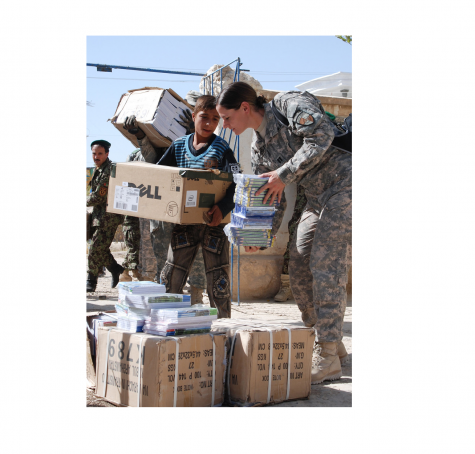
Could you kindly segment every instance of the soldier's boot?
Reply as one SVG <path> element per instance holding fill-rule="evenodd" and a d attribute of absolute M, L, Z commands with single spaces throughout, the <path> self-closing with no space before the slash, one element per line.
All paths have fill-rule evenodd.
<path fill-rule="evenodd" d="M 130 272 L 133 278 L 137 279 L 139 281 L 143 281 L 144 279 L 144 278 L 138 269 L 131 269 Z"/>
<path fill-rule="evenodd" d="M 274 300 L 277 302 L 284 302 L 288 300 L 293 298 L 292 292 L 290 286 L 290 280 L 289 275 L 286 275 L 282 274 L 281 277 L 281 286 L 279 292 L 274 296 Z"/>
<path fill-rule="evenodd" d="M 97 276 L 95 276 L 90 273 L 88 273 L 86 288 L 86 292 L 94 292 L 96 288 L 97 284 Z"/>
<path fill-rule="evenodd" d="M 347 362 L 348 358 L 348 354 L 345 347 L 344 343 L 341 340 L 338 344 L 337 352 L 340 360 L 341 365 L 345 364 Z"/>
<path fill-rule="evenodd" d="M 198 304 L 203 304 L 203 289 L 194 286 L 190 284 L 191 305 Z"/>
<path fill-rule="evenodd" d="M 314 348 L 313 357 L 313 364 L 311 376 L 311 384 L 316 384 L 321 383 L 326 380 L 335 380 L 341 378 L 342 374 L 340 360 L 338 354 L 338 347 L 337 342 L 317 342 Z"/>
<path fill-rule="evenodd" d="M 121 274 L 119 278 L 119 282 L 128 282 L 133 280 L 129 274 L 129 270 L 127 269 L 126 268 L 122 274 Z"/>
<path fill-rule="evenodd" d="M 314 306 L 310 306 L 312 307 L 306 307 L 301 313 L 301 317 L 303 322 L 306 327 L 314 327 L 317 321 L 317 315 Z"/>
<path fill-rule="evenodd" d="M 115 288 L 119 282 L 120 275 L 124 272 L 125 269 L 120 265 L 117 263 L 115 263 L 111 265 L 107 267 L 107 268 L 111 274 L 112 275 L 111 288 Z"/>

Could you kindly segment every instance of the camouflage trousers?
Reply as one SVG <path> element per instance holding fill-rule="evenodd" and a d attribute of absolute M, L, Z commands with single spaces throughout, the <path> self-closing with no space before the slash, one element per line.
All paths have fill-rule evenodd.
<path fill-rule="evenodd" d="M 116 231 L 119 225 L 123 222 L 124 216 L 110 213 L 105 213 L 101 220 L 101 225 L 92 227 L 93 234 L 88 256 L 88 272 L 94 276 L 97 276 L 104 266 L 108 268 L 117 263 L 110 251 L 110 246 L 113 240 Z"/>
<path fill-rule="evenodd" d="M 173 230 L 166 263 L 161 274 L 161 280 L 166 286 L 166 291 L 172 293 L 181 293 L 200 245 L 201 245 L 204 260 L 207 282 L 207 290 L 211 306 L 218 309 L 218 318 L 231 318 L 231 302 L 229 268 L 229 242 L 223 230 L 224 226 L 211 227 L 204 224 L 200 225 L 176 225 Z"/>
<path fill-rule="evenodd" d="M 292 242 L 297 226 L 303 210 L 306 205 L 307 201 L 305 194 L 305 190 L 302 186 L 298 185 L 297 188 L 297 193 L 295 205 L 292 217 L 288 224 L 289 240 L 287 244 L 286 250 L 284 254 L 284 260 L 281 274 L 288 275 L 289 273 L 288 269 L 290 257 L 290 245 Z"/>
<path fill-rule="evenodd" d="M 157 282 L 159 281 L 159 277 L 167 259 L 169 246 L 172 236 L 172 232 L 176 224 L 160 221 L 150 220 L 151 241 L 154 253 L 157 263 Z M 189 281 L 192 286 L 202 289 L 206 289 L 206 278 L 205 267 L 203 259 L 203 254 L 200 247 L 198 250 L 194 259 L 191 270 L 189 274 Z"/>
<path fill-rule="evenodd" d="M 317 314 L 316 328 L 318 340 L 324 342 L 337 342 L 341 340 L 342 334 L 342 328 L 347 296 L 346 287 L 351 258 L 352 207 L 351 198 L 351 190 L 338 193 L 331 198 L 331 203 L 320 212 L 312 208 L 307 204 L 302 214 L 290 248 L 290 284 L 293 295 L 300 310 L 313 306 Z"/>
<path fill-rule="evenodd" d="M 126 269 L 137 269 L 139 262 L 140 240 L 141 236 L 140 233 L 140 222 L 138 217 L 130 216 L 126 215 L 124 219 L 122 227 L 124 235 L 124 239 L 125 245 L 127 249 L 127 254 L 122 265 Z"/>

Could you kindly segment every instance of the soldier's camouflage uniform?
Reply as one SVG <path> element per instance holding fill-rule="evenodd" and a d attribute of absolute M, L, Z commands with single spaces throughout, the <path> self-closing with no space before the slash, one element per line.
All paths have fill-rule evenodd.
<path fill-rule="evenodd" d="M 284 254 L 284 260 L 281 274 L 285 275 L 289 275 L 289 270 L 290 250 L 290 246 L 294 237 L 301 215 L 306 205 L 307 201 L 305 194 L 305 190 L 302 186 L 298 185 L 297 190 L 296 200 L 292 217 L 288 224 L 289 239 L 287 245 L 286 250 Z"/>
<path fill-rule="evenodd" d="M 97 277 L 103 266 L 110 267 L 117 263 L 109 250 L 117 229 L 124 219 L 124 215 L 115 214 L 106 212 L 107 196 L 112 162 L 107 158 L 105 162 L 98 168 L 95 171 L 89 185 L 91 191 L 87 198 L 86 206 L 93 206 L 92 217 L 92 241 L 89 249 L 88 260 L 88 273 Z"/>
<path fill-rule="evenodd" d="M 159 281 L 160 274 L 167 260 L 168 250 L 171 239 L 172 232 L 175 224 L 161 221 L 150 220 L 150 236 L 153 249 L 157 264 L 157 281 Z M 138 140 L 140 149 L 135 151 L 129 156 L 129 160 L 140 161 L 144 161 L 156 164 L 161 158 L 168 148 L 155 148 L 146 136 L 142 139 Z M 207 285 L 203 256 L 201 246 L 200 246 L 195 257 L 189 276 L 190 284 L 197 288 L 204 289 Z"/>
<path fill-rule="evenodd" d="M 251 165 L 255 174 L 276 170 L 280 178 L 285 184 L 296 183 L 304 188 L 307 201 L 291 245 L 289 266 L 291 289 L 300 310 L 313 306 L 317 313 L 316 328 L 319 342 L 340 342 L 343 317 L 346 304 L 346 286 L 351 257 L 351 215 L 352 161 L 351 154 L 340 151 L 331 145 L 334 135 L 331 123 L 319 101 L 308 92 L 282 92 L 274 98 L 275 107 L 290 121 L 288 127 L 279 122 L 273 114 L 270 103 L 264 106 L 267 123 L 264 139 L 256 133 L 251 149 Z M 274 220 L 273 233 L 280 227 L 286 206 L 284 193 Z"/>

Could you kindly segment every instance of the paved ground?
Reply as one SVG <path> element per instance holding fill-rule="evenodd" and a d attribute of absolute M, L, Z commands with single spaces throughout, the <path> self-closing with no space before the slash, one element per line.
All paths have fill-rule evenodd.
<path fill-rule="evenodd" d="M 338 380 L 317 385 L 312 385 L 310 399 L 285 402 L 274 405 L 281 407 L 352 407 L 352 307 L 351 296 L 349 296 L 344 321 L 344 334 L 343 341 L 349 354 L 348 362 L 342 367 L 343 376 Z M 268 300 L 255 300 L 251 302 L 243 302 L 238 306 L 233 304 L 232 313 L 232 318 L 268 319 L 282 318 L 300 320 L 300 311 L 293 300 L 286 303 L 278 303 Z M 113 310 L 118 294 L 117 289 L 110 289 L 110 274 L 106 271 L 106 276 L 99 279 L 96 292 L 87 294 L 87 312 L 92 312 L 100 310 Z M 92 391 L 87 388 L 87 406 L 115 406 L 95 397 Z M 125 252 L 114 252 L 113 255 L 120 264 L 125 254 Z M 208 299 L 205 295 L 204 304 L 210 304 Z M 106 299 L 99 299 L 99 296 L 106 297 Z"/>

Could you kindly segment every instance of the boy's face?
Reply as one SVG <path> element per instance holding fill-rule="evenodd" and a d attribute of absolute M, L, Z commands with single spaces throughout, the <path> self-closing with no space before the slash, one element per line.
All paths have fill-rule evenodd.
<path fill-rule="evenodd" d="M 216 109 L 201 110 L 197 114 L 193 113 L 192 115 L 195 125 L 195 131 L 202 137 L 206 138 L 211 136 L 214 132 L 218 125 L 220 118 L 218 113 Z"/>

